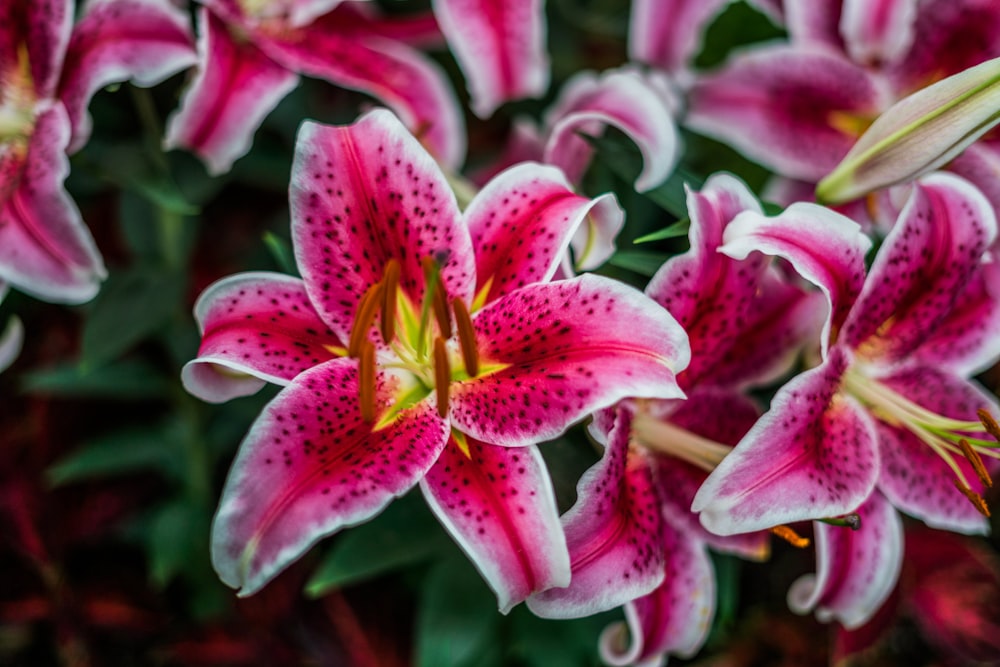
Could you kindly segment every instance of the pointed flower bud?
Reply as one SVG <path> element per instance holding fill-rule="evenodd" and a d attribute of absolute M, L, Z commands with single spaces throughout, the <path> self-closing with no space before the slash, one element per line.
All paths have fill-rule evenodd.
<path fill-rule="evenodd" d="M 911 180 L 937 168 L 951 160 L 1000 121 L 1000 57 L 983 63 L 940 81 L 899 101 L 880 116 L 862 136 L 836 168 L 817 185 L 816 196 L 821 203 L 836 204 L 855 199 L 880 188 Z"/>

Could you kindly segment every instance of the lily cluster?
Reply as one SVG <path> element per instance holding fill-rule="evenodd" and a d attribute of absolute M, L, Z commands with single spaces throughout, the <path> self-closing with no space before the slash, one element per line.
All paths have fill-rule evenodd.
<path fill-rule="evenodd" d="M 212 563 L 222 580 L 243 595 L 254 594 L 322 539 L 373 517 L 417 486 L 430 509 L 493 590 L 503 614 L 522 602 L 541 618 L 578 618 L 624 606 L 626 622 L 609 625 L 598 644 L 609 665 L 654 664 L 668 655 L 693 656 L 705 644 L 717 606 L 712 552 L 766 561 L 775 537 L 800 547 L 816 542 L 816 573 L 798 579 L 787 595 L 791 608 L 854 629 L 868 622 L 894 590 L 903 564 L 905 515 L 936 529 L 974 535 L 989 532 L 989 490 L 1000 459 L 1000 403 L 974 377 L 1000 360 L 1000 277 L 997 254 L 1000 154 L 991 139 L 1000 53 L 1000 3 L 977 0 L 750 2 L 788 35 L 787 41 L 750 46 L 708 73 L 695 66 L 704 31 L 729 2 L 634 0 L 629 31 L 629 63 L 607 72 L 575 72 L 539 118 L 514 118 L 506 147 L 465 174 L 467 116 L 445 70 L 424 49 L 448 47 L 468 84 L 470 114 L 487 119 L 507 102 L 550 92 L 543 2 L 434 0 L 431 12 L 400 16 L 369 3 L 332 0 L 201 0 L 190 17 L 169 0 L 93 0 L 75 21 L 70 0 L 33 0 L 0 8 L 0 298 L 9 286 L 48 301 L 79 304 L 95 296 L 106 273 L 96 245 L 64 186 L 70 156 L 89 140 L 89 98 L 114 81 L 149 86 L 191 67 L 179 106 L 167 123 L 164 146 L 194 153 L 214 177 L 247 153 L 263 120 L 305 75 L 369 95 L 385 105 L 337 127 L 304 120 L 297 133 L 290 182 L 291 243 L 298 276 L 259 271 L 221 277 L 194 304 L 201 346 L 180 375 L 185 390 L 213 404 L 280 386 L 244 438 L 225 482 L 211 534 Z M 648 193 L 668 179 L 685 154 L 678 125 L 727 143 L 773 172 L 765 206 L 741 179 L 722 172 L 685 188 L 689 249 L 666 260 L 643 290 L 594 272 L 615 253 L 615 238 L 629 222 L 615 194 L 585 195 L 588 168 L 602 157 L 591 140 L 611 127 L 637 146 L 643 161 L 634 189 Z M 583 422 L 601 459 L 578 480 L 576 500 L 561 516 L 541 446 Z M 15 317 L 0 338 L 0 371 L 13 361 L 24 339 Z"/>

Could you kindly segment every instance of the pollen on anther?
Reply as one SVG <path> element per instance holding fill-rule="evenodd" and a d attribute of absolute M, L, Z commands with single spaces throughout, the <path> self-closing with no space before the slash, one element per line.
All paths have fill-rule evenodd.
<path fill-rule="evenodd" d="M 958 480 L 956 479 L 954 482 L 957 489 L 963 493 L 966 497 L 981 514 L 988 518 L 992 515 L 991 514 L 984 498 Z"/>
<path fill-rule="evenodd" d="M 452 307 L 455 317 L 461 351 L 467 375 L 474 377 L 479 373 L 479 358 L 474 329 L 469 312 L 463 300 L 456 297 L 452 302 Z"/>
<path fill-rule="evenodd" d="M 435 338 L 434 351 L 435 389 L 436 393 L 438 414 L 443 418 L 448 415 L 449 388 L 451 376 L 450 363 L 448 357 L 444 338 L 440 337 Z"/>
<path fill-rule="evenodd" d="M 959 440 L 959 446 L 963 454 L 972 466 L 977 476 L 986 488 L 992 488 L 993 482 L 979 454 L 975 451 L 967 440 L 963 438 Z"/>
<path fill-rule="evenodd" d="M 986 431 L 997 440 L 1000 441 L 1000 425 L 990 413 L 989 411 L 983 408 L 977 409 L 977 414 Z"/>
<path fill-rule="evenodd" d="M 390 259 L 386 267 L 383 280 L 381 320 L 381 334 L 384 342 L 388 345 L 394 340 L 397 297 L 400 275 L 400 263 L 395 259 Z"/>
<path fill-rule="evenodd" d="M 362 340 L 359 363 L 359 404 L 362 420 L 367 423 L 372 423 L 375 419 L 375 347 L 369 340 Z"/>
<path fill-rule="evenodd" d="M 810 540 L 801 536 L 788 526 L 784 525 L 780 525 L 775 527 L 771 528 L 771 533 L 787 542 L 797 548 L 805 548 L 809 546 Z"/>
<path fill-rule="evenodd" d="M 361 342 L 367 340 L 367 334 L 382 303 L 381 294 L 384 284 L 380 282 L 369 287 L 360 300 L 349 337 L 348 355 L 353 358 L 358 357 L 361 351 Z"/>

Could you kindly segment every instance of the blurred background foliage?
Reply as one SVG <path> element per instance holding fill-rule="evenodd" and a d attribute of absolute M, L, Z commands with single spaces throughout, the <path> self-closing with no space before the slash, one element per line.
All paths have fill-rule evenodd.
<path fill-rule="evenodd" d="M 68 186 L 107 261 L 109 277 L 95 301 L 75 309 L 53 306 L 13 293 L 0 308 L 0 322 L 11 312 L 23 318 L 29 336 L 19 360 L 0 380 L 0 665 L 373 665 L 565 667 L 597 664 L 596 636 L 620 611 L 574 621 L 542 621 L 522 607 L 502 617 L 491 592 L 414 492 L 369 523 L 331 537 L 250 599 L 239 599 L 216 578 L 208 559 L 209 527 L 225 474 L 242 436 L 275 389 L 220 405 L 207 405 L 183 392 L 179 368 L 196 354 L 199 336 L 190 311 L 199 292 L 216 279 L 243 270 L 295 271 L 290 259 L 287 189 L 296 130 L 302 118 L 346 124 L 371 100 L 308 78 L 269 115 L 249 152 L 225 177 L 211 178 L 192 155 L 160 150 L 163 126 L 186 80 L 183 74 L 150 91 L 125 85 L 99 93 L 90 106 L 96 129 L 87 147 L 73 157 Z M 788 614 L 783 594 L 795 578 L 812 567 L 812 555 L 777 543 L 771 564 L 759 565 L 717 557 L 719 609 L 708 647 L 694 662 L 705 665 L 818 665 L 835 649 L 858 664 L 950 664 L 930 650 L 903 604 L 888 634 L 863 654 L 834 628 Z M 600 155 L 584 181 L 587 194 L 615 191 L 629 220 L 616 255 L 601 271 L 641 287 L 666 257 L 686 249 L 685 183 L 696 188 L 714 171 L 730 170 L 759 192 L 769 174 L 719 143 L 684 133 L 685 153 L 674 176 L 655 190 L 639 195 L 630 186 L 641 165 L 637 149 L 621 134 L 592 139 Z M 499 153 L 513 117 L 540 115 L 569 76 L 583 69 L 603 70 L 624 63 L 629 5 L 623 0 L 549 0 L 547 8 L 554 81 L 548 98 L 508 105 L 487 122 L 468 116 L 471 170 Z M 711 25 L 696 64 L 711 68 L 741 45 L 782 36 L 782 31 L 745 3 L 735 3 Z M 551 468 L 561 510 L 574 502 L 576 480 L 599 454 L 580 427 L 541 448 Z M 427 2 L 384 1 L 386 12 L 425 10 Z M 438 53 L 461 97 L 465 86 L 450 55 Z M 996 590 L 996 565 L 985 565 L 979 583 Z"/>

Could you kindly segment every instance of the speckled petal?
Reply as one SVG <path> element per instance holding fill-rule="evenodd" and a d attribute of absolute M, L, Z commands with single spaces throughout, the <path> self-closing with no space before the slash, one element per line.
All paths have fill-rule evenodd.
<path fill-rule="evenodd" d="M 593 148 L 580 134 L 600 136 L 608 126 L 621 131 L 637 145 L 643 157 L 643 168 L 635 182 L 635 188 L 642 192 L 661 184 L 671 173 L 679 156 L 680 145 L 672 107 L 659 90 L 637 70 L 624 68 L 597 75 L 591 72 L 579 72 L 565 84 L 558 100 L 546 114 L 546 125 L 550 128 L 543 161 L 562 168 L 571 182 L 580 183 L 593 156 Z"/>
<path fill-rule="evenodd" d="M 932 527 L 965 533 L 988 533 L 989 523 L 955 486 L 956 476 L 943 460 L 926 445 L 909 432 L 881 421 L 877 423 L 882 460 L 879 487 L 894 506 L 906 513 L 919 518 Z M 918 367 L 902 371 L 879 381 L 906 398 L 938 414 L 957 419 L 977 421 L 977 408 L 986 408 L 995 416 L 1000 415 L 996 399 L 991 397 L 973 381 L 961 379 L 941 370 L 928 367 Z M 973 491 L 981 495 L 986 491 L 968 462 L 960 455 L 955 455 L 955 460 Z M 985 459 L 986 464 L 996 470 L 995 460 Z"/>
<path fill-rule="evenodd" d="M 219 402 L 254 393 L 267 382 L 285 385 L 301 372 L 341 355 L 344 346 L 319 318 L 309 300 L 301 280 L 280 274 L 259 272 L 237 274 L 223 279 L 207 287 L 195 305 L 194 314 L 202 335 L 198 356 L 182 369 L 182 382 L 189 392 L 206 401 Z"/>
<path fill-rule="evenodd" d="M 682 72 L 688 67 L 700 48 L 705 30 L 717 14 L 728 4 L 731 0 L 634 0 L 630 16 L 629 33 L 629 56 L 632 61 L 649 64 L 672 73 Z"/>
<path fill-rule="evenodd" d="M 781 374 L 793 360 L 801 340 L 811 327 L 805 310 L 800 305 L 805 293 L 768 269 L 768 259 L 758 252 L 738 261 L 718 252 L 728 225 L 740 212 L 747 211 L 762 213 L 757 200 L 741 181 L 725 173 L 711 176 L 700 192 L 687 192 L 687 207 L 691 221 L 689 251 L 668 260 L 650 282 L 645 292 L 673 314 L 689 334 L 692 347 L 692 363 L 679 380 L 687 388 L 705 382 L 728 385 L 741 385 L 769 379 Z"/>
<path fill-rule="evenodd" d="M 917 11 L 917 0 L 844 0 L 840 24 L 840 30 L 848 53 L 856 63 L 881 65 L 894 62 L 905 56 L 913 43 Z"/>
<path fill-rule="evenodd" d="M 599 651 L 604 662 L 612 666 L 643 665 L 659 665 L 667 654 L 690 658 L 703 646 L 714 618 L 716 589 L 714 571 L 708 554 L 702 543 L 668 526 L 664 530 L 664 548 L 667 558 L 664 582 L 652 592 L 625 605 L 628 639 L 625 625 L 620 623 L 611 624 L 602 633 L 599 640 Z"/>
<path fill-rule="evenodd" d="M 548 88 L 550 75 L 545 43 L 547 29 L 543 0 L 509 0 L 502 2 L 487 0 L 433 0 L 432 4 L 442 30 L 465 76 L 471 99 L 471 108 L 478 117 L 487 118 L 503 103 L 510 100 L 541 96 Z"/>
<path fill-rule="evenodd" d="M 537 615 L 549 618 L 574 618 L 587 616 L 610 609 L 650 593 L 663 581 L 666 540 L 660 510 L 660 503 L 651 474 L 651 462 L 643 449 L 630 447 L 629 436 L 631 421 L 627 413 L 621 413 L 609 437 L 603 458 L 583 475 L 577 486 L 577 501 L 562 519 L 571 561 L 572 577 L 568 587 L 551 589 L 528 597 L 528 606 Z"/>
<path fill-rule="evenodd" d="M 799 275 L 820 288 L 827 300 L 827 317 L 823 326 L 821 342 L 824 353 L 839 331 L 865 281 L 865 256 L 871 245 L 870 239 L 864 235 L 859 225 L 844 216 L 824 207 L 807 203 L 796 203 L 777 216 L 768 218 L 752 212 L 743 213 L 727 227 L 721 252 L 737 260 L 743 260 L 755 251 L 784 258 L 789 261 Z"/>
<path fill-rule="evenodd" d="M 469 458 L 452 439 L 421 483 L 421 489 L 431 508 L 476 566 L 497 595 L 500 612 L 505 613 L 533 593 L 555 587 L 567 586 L 570 581 L 570 561 L 550 479 L 542 457 L 536 447 L 514 448 L 499 447 L 469 439 Z"/>
<path fill-rule="evenodd" d="M 36 117 L 36 124 L 28 145 L 17 187 L 6 201 L 0 201 L 0 277 L 18 289 L 47 301 L 66 303 L 82 303 L 94 297 L 106 272 L 98 250 L 74 203 L 62 185 L 70 169 L 65 153 L 70 134 L 69 122 L 63 105 L 56 103 Z M 4 167 L 16 166 L 11 162 Z"/>
<path fill-rule="evenodd" d="M 562 172 L 555 167 L 531 163 L 522 163 L 507 170 L 490 181 L 478 194 L 465 211 L 465 218 L 476 253 L 477 293 L 488 285 L 487 303 L 528 284 L 547 281 L 552 277 L 574 234 L 592 211 L 603 202 L 612 199 L 613 195 L 592 199 L 575 194 Z"/>
<path fill-rule="evenodd" d="M 878 610 L 892 592 L 899 578 L 903 557 L 903 527 L 899 515 L 880 493 L 876 492 L 855 511 L 862 521 L 858 530 L 816 522 L 815 529 L 817 572 L 799 577 L 788 592 L 788 605 L 795 612 L 805 614 L 815 609 L 817 618 L 822 621 L 838 620 L 846 629 L 855 629 L 867 622 Z"/>
<path fill-rule="evenodd" d="M 236 39 L 222 20 L 205 8 L 199 8 L 198 70 L 182 99 L 180 107 L 168 120 L 165 142 L 167 148 L 185 148 L 200 156 L 213 176 L 227 172 L 234 161 L 249 151 L 255 133 L 265 117 L 298 83 L 297 75 L 276 63 L 246 39 Z"/>
<path fill-rule="evenodd" d="M 797 521 L 843 515 L 853 510 L 871 494 L 880 470 L 875 428 L 869 415 L 851 398 L 837 391 L 847 364 L 847 351 L 835 346 L 823 364 L 796 377 L 778 391 L 769 410 L 711 474 L 695 496 L 691 510 L 701 513 L 702 524 L 710 531 L 725 535 L 762 529 Z"/>
<path fill-rule="evenodd" d="M 92 122 L 86 109 L 92 95 L 109 84 L 130 80 L 136 85 L 149 87 L 198 62 L 188 16 L 168 0 L 90 0 L 72 33 L 60 82 L 58 95 L 67 108 L 73 129 L 73 136 L 68 150 L 72 153 L 82 147 L 90 136 Z"/>
<path fill-rule="evenodd" d="M 1000 268 L 995 260 L 981 268 L 958 297 L 950 313 L 929 332 L 913 355 L 921 364 L 951 372 L 962 377 L 968 377 L 985 370 L 995 364 L 1000 355 Z"/>
<path fill-rule="evenodd" d="M 460 107 L 443 71 L 431 58 L 401 41 L 395 41 L 369 32 L 354 21 L 340 21 L 340 11 L 334 11 L 299 29 L 279 29 L 272 32 L 261 31 L 255 35 L 257 45 L 271 57 L 290 70 L 371 95 L 392 109 L 442 165 L 449 169 L 457 169 L 464 160 L 466 135 Z"/>
<path fill-rule="evenodd" d="M 368 520 L 417 483 L 436 460 L 448 440 L 448 425 L 427 400 L 405 410 L 383 430 L 373 432 L 370 424 L 363 423 L 358 408 L 359 385 L 356 360 L 338 359 L 314 368 L 296 377 L 264 410 L 241 445 L 226 482 L 212 531 L 212 562 L 221 579 L 244 595 L 252 594 L 322 538 L 348 526 Z M 396 378 L 382 374 L 377 378 L 376 399 L 383 407 L 398 389 Z"/>
<path fill-rule="evenodd" d="M 668 313 L 634 289 L 606 278 L 588 274 L 569 280 L 527 286 L 487 305 L 474 316 L 473 323 L 484 370 L 478 377 L 452 384 L 451 419 L 460 430 L 484 441 L 511 447 L 556 437 L 576 421 L 625 397 L 674 398 L 682 396 L 674 378 L 689 362 L 688 337 Z"/>
<path fill-rule="evenodd" d="M 72 27 L 73 17 L 73 0 L 32 0 L 31 2 L 11 1 L 0 3 L 0 75 L 6 75 L 10 68 L 19 66 L 20 58 L 19 49 L 25 48 L 34 96 L 40 99 L 51 98 L 55 93 Z"/>
<path fill-rule="evenodd" d="M 921 0 L 915 21 L 911 46 L 905 56 L 886 69 L 886 74 L 892 82 L 897 95 L 901 97 L 944 77 L 952 75 L 992 58 L 1000 57 L 1000 4 L 989 0 Z"/>
<path fill-rule="evenodd" d="M 997 229 L 995 214 L 987 199 L 967 181 L 941 172 L 922 179 L 914 189 L 908 202 L 879 251 L 862 291 L 843 328 L 842 341 L 857 349 L 858 354 L 871 362 L 889 365 L 903 360 L 916 350 L 937 327 L 951 316 L 956 303 L 976 274 L 981 272 L 983 255 L 996 237 Z"/>
<path fill-rule="evenodd" d="M 419 308 L 425 287 L 420 260 L 427 255 L 441 262 L 441 275 L 449 296 L 470 302 L 475 281 L 474 257 L 469 232 L 460 219 L 456 198 L 437 164 L 390 111 L 379 109 L 368 113 L 351 126 L 333 127 L 307 122 L 300 128 L 292 171 L 290 191 L 293 242 L 297 261 L 311 299 L 321 316 L 341 339 L 348 340 L 358 301 L 368 287 L 381 279 L 388 259 L 397 259 L 401 266 L 400 290 Z"/>
<path fill-rule="evenodd" d="M 699 79 L 690 91 L 687 125 L 692 129 L 727 143 L 781 175 L 807 181 L 817 181 L 831 171 L 847 153 L 857 138 L 857 132 L 838 128 L 830 118 L 874 118 L 886 102 L 868 71 L 829 51 L 780 45 L 758 48 L 736 57 L 722 70 Z"/>

